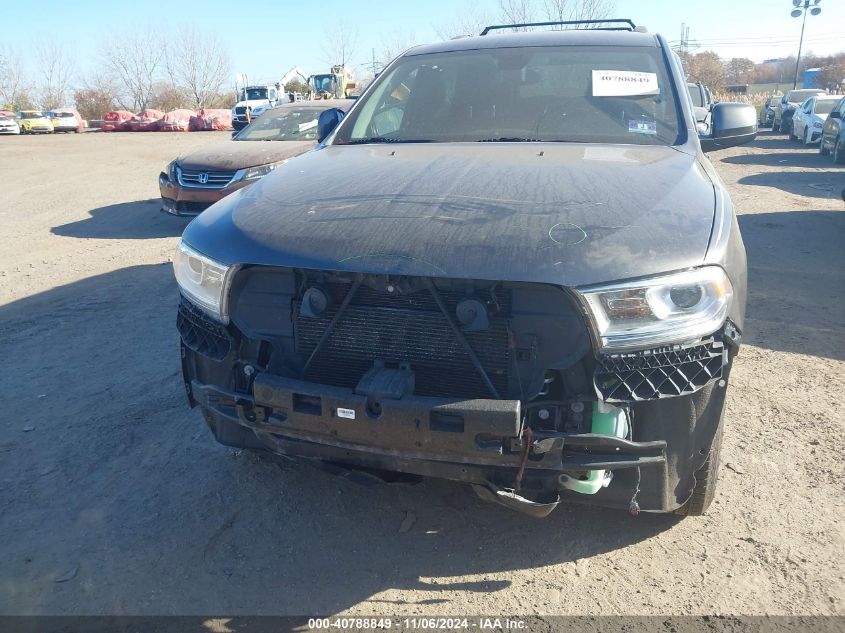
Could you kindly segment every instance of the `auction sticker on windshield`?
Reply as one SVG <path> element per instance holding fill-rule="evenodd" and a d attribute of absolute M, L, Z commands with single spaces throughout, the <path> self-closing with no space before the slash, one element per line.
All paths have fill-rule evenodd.
<path fill-rule="evenodd" d="M 656 73 L 615 70 L 592 70 L 593 96 L 639 96 L 659 94 L 659 90 Z"/>
<path fill-rule="evenodd" d="M 657 133 L 656 121 L 646 120 L 628 120 L 628 132 L 633 133 L 656 135 Z"/>

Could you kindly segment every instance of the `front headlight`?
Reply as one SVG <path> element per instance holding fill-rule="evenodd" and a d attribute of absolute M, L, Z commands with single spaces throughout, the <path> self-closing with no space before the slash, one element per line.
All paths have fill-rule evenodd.
<path fill-rule="evenodd" d="M 169 163 L 165 169 L 165 173 L 167 174 L 170 181 L 175 183 L 177 179 L 176 166 L 178 161 L 174 160 Z"/>
<path fill-rule="evenodd" d="M 189 300 L 207 312 L 216 319 L 228 324 L 227 296 L 232 274 L 235 268 L 215 261 L 196 251 L 184 243 L 179 241 L 173 263 L 175 276 L 181 291 Z"/>
<path fill-rule="evenodd" d="M 243 169 L 236 175 L 235 180 L 240 180 L 245 181 L 256 180 L 266 175 L 287 161 L 284 160 L 276 162 Z"/>
<path fill-rule="evenodd" d="M 816 120 L 813 124 L 813 127 L 816 128 L 822 128 L 822 123 L 817 121 Z"/>
<path fill-rule="evenodd" d="M 652 347 L 665 344 L 686 342 L 711 334 L 721 327 L 726 318 L 733 294 L 731 283 L 721 267 L 709 266 L 674 274 L 606 286 L 578 289 L 591 313 L 603 350 L 620 350 Z"/>

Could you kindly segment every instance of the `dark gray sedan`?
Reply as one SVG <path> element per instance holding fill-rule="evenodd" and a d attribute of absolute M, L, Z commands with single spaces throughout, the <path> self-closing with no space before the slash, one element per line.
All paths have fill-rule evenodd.
<path fill-rule="evenodd" d="M 200 407 L 212 432 L 221 443 L 331 464 L 333 469 L 438 477 L 469 483 L 484 498 L 541 517 L 565 498 L 627 509 L 701 515 L 715 495 L 728 378 L 745 328 L 746 256 L 728 192 L 702 150 L 745 143 L 756 135 L 756 112 L 750 105 L 715 103 L 706 137 L 700 140 L 681 62 L 661 36 L 639 32 L 626 20 L 619 31 L 590 30 L 513 33 L 458 39 L 412 49 L 391 64 L 347 113 L 331 109 L 319 116 L 320 149 L 279 167 L 253 186 L 223 199 L 187 226 L 173 262 L 182 297 L 178 313 L 184 383 L 190 405 Z"/>

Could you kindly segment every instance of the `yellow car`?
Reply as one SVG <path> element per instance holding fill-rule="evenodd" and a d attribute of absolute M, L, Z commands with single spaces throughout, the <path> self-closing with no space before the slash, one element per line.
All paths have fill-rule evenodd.
<path fill-rule="evenodd" d="M 29 110 L 24 110 L 17 113 L 18 122 L 21 134 L 44 133 L 53 133 L 54 129 L 51 119 L 41 111 Z"/>

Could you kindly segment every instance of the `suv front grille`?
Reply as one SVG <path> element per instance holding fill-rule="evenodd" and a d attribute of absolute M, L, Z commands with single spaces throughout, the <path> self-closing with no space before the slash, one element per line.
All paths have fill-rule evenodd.
<path fill-rule="evenodd" d="M 490 394 L 477 370 L 428 291 L 423 290 L 399 297 L 392 297 L 361 286 L 305 375 L 306 380 L 330 385 L 355 388 L 360 377 L 371 368 L 376 360 L 384 361 L 388 366 L 407 361 L 415 373 L 415 395 L 463 398 L 491 398 Z M 509 357 L 507 319 L 505 309 L 510 305 L 503 295 L 501 304 L 503 309 L 499 314 L 490 316 L 490 327 L 482 331 L 463 333 L 499 393 L 507 394 Z M 337 311 L 336 306 L 320 318 L 300 316 L 300 301 L 294 301 L 296 351 L 306 359 L 314 349 Z M 443 290 L 439 293 L 451 312 L 465 294 Z M 348 289 L 347 284 L 331 284 L 332 295 L 342 298 Z"/>
<path fill-rule="evenodd" d="M 177 178 L 180 185 L 196 188 L 215 189 L 221 189 L 226 187 L 231 181 L 235 175 L 236 171 L 215 171 L 193 170 L 182 169 L 177 167 Z"/>
<path fill-rule="evenodd" d="M 721 341 L 710 340 L 700 343 L 683 346 L 674 346 L 628 353 L 607 354 L 600 357 L 594 376 L 595 388 L 604 400 L 610 402 L 625 402 L 663 398 L 689 394 L 697 391 L 711 381 L 722 377 L 727 358 L 725 347 Z"/>

